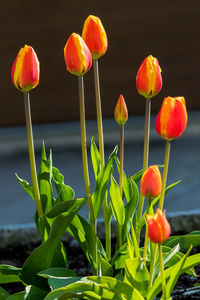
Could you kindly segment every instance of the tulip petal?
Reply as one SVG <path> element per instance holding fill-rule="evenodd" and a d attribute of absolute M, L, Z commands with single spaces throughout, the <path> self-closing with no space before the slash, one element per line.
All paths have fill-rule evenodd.
<path fill-rule="evenodd" d="M 92 56 L 93 59 L 97 59 L 104 55 L 106 51 L 108 46 L 108 42 L 105 30 L 100 19 L 96 16 L 90 15 L 85 21 L 83 28 L 82 35 L 82 37 L 87 45 L 91 52 Z"/>
<path fill-rule="evenodd" d="M 36 54 L 32 47 L 25 45 L 24 48 L 21 48 L 13 64 L 11 72 L 11 79 L 14 86 L 20 90 L 24 92 L 28 92 L 39 84 L 39 62 Z"/>

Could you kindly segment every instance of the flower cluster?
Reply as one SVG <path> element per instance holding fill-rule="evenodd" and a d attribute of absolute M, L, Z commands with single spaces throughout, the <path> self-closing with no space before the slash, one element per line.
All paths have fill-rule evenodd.
<path fill-rule="evenodd" d="M 153 165 L 149 166 L 149 146 L 151 106 L 151 99 L 161 91 L 162 85 L 161 69 L 158 60 L 151 55 L 146 57 L 139 68 L 136 79 L 136 86 L 140 95 L 144 96 L 146 105 L 144 139 L 143 168 L 135 174 L 128 177 L 124 171 L 124 126 L 128 120 L 128 111 L 124 97 L 120 94 L 114 110 L 114 118 L 120 127 L 119 159 L 117 155 L 118 147 L 115 148 L 105 163 L 98 61 L 107 52 L 108 42 L 106 33 L 101 21 L 98 17 L 91 15 L 85 20 L 81 36 L 73 32 L 68 39 L 64 48 L 64 57 L 67 69 L 72 74 L 77 76 L 79 85 L 80 117 L 83 170 L 85 186 L 85 194 L 82 198 L 74 199 L 75 191 L 64 183 L 63 175 L 52 164 L 52 157 L 47 158 L 44 144 L 42 150 L 40 170 L 38 176 L 36 170 L 30 111 L 29 92 L 39 84 L 39 63 L 37 56 L 32 47 L 26 45 L 19 52 L 11 69 L 11 79 L 15 87 L 24 93 L 28 143 L 32 181 L 32 185 L 17 177 L 24 190 L 35 199 L 37 211 L 35 216 L 36 224 L 41 240 L 41 244 L 30 256 L 19 270 L 3 266 L 2 279 L 3 283 L 15 281 L 22 282 L 27 290 L 18 296 L 23 300 L 27 299 L 56 300 L 77 298 L 86 299 L 128 299 L 153 300 L 162 290 L 162 299 L 169 299 L 178 275 L 196 266 L 200 260 L 199 254 L 190 259 L 187 258 L 192 247 L 188 247 L 194 235 L 187 235 L 187 243 L 184 243 L 184 236 L 174 238 L 171 234 L 171 227 L 165 215 L 164 204 L 166 190 L 172 188 L 176 183 L 166 188 L 171 142 L 183 133 L 187 124 L 187 111 L 184 97 L 165 97 L 156 119 L 155 130 L 166 142 L 164 166 Z M 91 141 L 91 157 L 95 180 L 95 188 L 93 194 L 91 190 L 88 163 L 85 118 L 84 89 L 83 78 L 93 65 L 94 69 L 94 81 L 96 100 L 99 150 L 95 142 L 94 136 Z M 67 255 L 63 246 L 61 239 L 66 230 L 77 240 L 91 265 L 93 276 L 79 278 L 73 271 L 66 269 L 67 261 Z M 97 234 L 97 225 L 99 213 L 103 209 L 105 232 L 105 250 Z M 115 252 L 112 258 L 111 247 L 111 222 L 112 216 L 116 222 L 116 233 L 117 239 Z M 89 221 L 77 213 L 87 201 L 89 210 Z M 141 228 L 146 225 L 144 247 L 140 247 L 140 238 Z M 119 183 L 115 178 L 114 167 L 118 170 Z M 0 292 L 6 295 L 2 288 Z M 140 181 L 140 190 L 137 189 Z M 163 166 L 162 176 L 160 170 Z M 199 240 L 200 234 L 196 233 Z"/>

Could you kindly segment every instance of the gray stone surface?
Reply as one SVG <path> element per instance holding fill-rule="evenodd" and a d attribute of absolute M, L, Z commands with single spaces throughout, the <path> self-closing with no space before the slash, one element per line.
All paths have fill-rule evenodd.
<path fill-rule="evenodd" d="M 1 194 L 0 203 L 1 207 L 0 230 L 2 238 L 0 244 L 7 239 L 6 232 L 12 241 L 21 235 L 20 240 L 26 235 L 28 229 L 30 234 L 27 236 L 35 235 L 33 227 L 35 204 L 33 200 L 25 193 L 15 177 L 15 171 L 21 178 L 31 181 L 27 148 L 26 135 L 26 129 L 22 127 L 20 128 L 6 128 L 0 130 L 0 178 Z M 173 224 L 175 226 L 196 229 L 200 229 L 200 178 L 199 174 L 200 158 L 199 152 L 200 146 L 200 112 L 193 112 L 189 114 L 188 126 L 182 137 L 172 142 L 168 176 L 168 184 L 181 180 L 179 184 L 167 194 L 164 206 L 167 212 L 167 216 L 173 216 L 174 221 L 176 219 L 179 225 Z M 79 122 L 62 124 L 34 126 L 33 131 L 35 140 L 36 158 L 37 167 L 39 170 L 40 152 L 43 139 L 46 145 L 47 151 L 51 148 L 53 152 L 53 163 L 65 177 L 65 183 L 71 186 L 76 192 L 76 197 L 80 197 L 85 195 L 84 183 L 82 169 L 80 134 Z M 144 117 L 130 117 L 125 129 L 125 152 L 124 169 L 127 174 L 132 175 L 142 168 L 143 146 L 143 132 Z M 151 132 L 149 164 L 163 164 L 165 148 L 165 142 L 156 133 L 154 128 L 155 116 L 153 116 L 151 123 Z M 105 149 L 106 159 L 118 142 L 119 135 L 118 126 L 113 120 L 104 120 Z M 89 152 L 89 143 L 92 135 L 96 133 L 96 121 L 87 121 L 88 145 L 88 154 Z M 89 155 L 89 168 L 92 190 L 94 190 L 94 180 L 90 157 Z M 87 205 L 81 212 L 84 217 L 88 216 Z M 102 219 L 100 215 L 100 224 Z"/>

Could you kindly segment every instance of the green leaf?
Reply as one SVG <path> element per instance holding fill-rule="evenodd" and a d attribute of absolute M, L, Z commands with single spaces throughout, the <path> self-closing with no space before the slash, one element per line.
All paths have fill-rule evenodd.
<path fill-rule="evenodd" d="M 40 271 L 51 267 L 53 259 L 58 247 L 62 236 L 74 217 L 76 213 L 76 211 L 68 213 L 61 214 L 56 217 L 53 223 L 48 239 L 41 245 L 37 249 L 33 251 L 24 264 L 21 273 L 21 277 L 22 281 L 29 285 L 34 285 L 43 289 L 47 289 L 47 282 L 36 274 Z"/>
<path fill-rule="evenodd" d="M 55 268 L 49 268 L 41 271 L 37 274 L 40 275 L 42 277 L 46 278 L 50 278 L 65 277 L 69 277 L 76 276 L 76 273 L 72 270 L 64 268 L 57 267 Z"/>
<path fill-rule="evenodd" d="M 192 245 L 190 248 L 184 256 L 176 265 L 171 268 L 172 272 L 170 277 L 166 285 L 166 295 L 168 299 L 170 297 L 176 283 L 180 275 L 181 275 L 184 264 L 192 248 Z"/>
<path fill-rule="evenodd" d="M 143 169 L 140 170 L 135 174 L 131 176 L 131 179 L 135 181 L 137 183 L 141 178 L 143 174 Z"/>
<path fill-rule="evenodd" d="M 45 296 L 46 296 L 48 292 L 37 287 L 33 286 L 27 286 L 26 289 L 25 294 L 23 300 L 43 300 Z"/>
<path fill-rule="evenodd" d="M 130 193 L 128 181 L 126 175 L 124 171 L 123 172 L 123 194 L 125 194 L 121 197 L 124 198 L 124 195 L 127 201 L 128 203 L 130 200 Z M 117 156 L 116 155 L 115 160 L 118 170 L 119 173 L 120 171 L 120 162 Z"/>
<path fill-rule="evenodd" d="M 91 265 L 93 271 L 96 270 L 96 266 L 94 261 L 92 257 L 93 249 L 94 245 L 93 244 L 92 234 L 92 230 L 90 225 L 84 218 L 77 214 L 67 229 L 67 230 L 78 242 L 78 243 L 82 249 Z"/>
<path fill-rule="evenodd" d="M 15 175 L 20 184 L 23 188 L 29 195 L 29 197 L 30 195 L 32 199 L 35 200 L 33 188 L 33 186 L 26 181 L 20 178 L 17 174 L 16 172 Z"/>
<path fill-rule="evenodd" d="M 124 269 L 125 267 L 125 261 L 129 258 L 130 258 L 128 249 L 128 245 L 127 243 L 125 244 L 117 251 L 112 259 L 112 265 L 114 264 L 116 270 L 120 269 Z"/>
<path fill-rule="evenodd" d="M 48 212 L 46 216 L 49 218 L 53 218 L 57 216 L 62 213 L 74 211 L 79 211 L 84 205 L 87 201 L 87 198 L 78 198 L 80 199 L 75 199 L 61 202 L 57 204 Z"/>
<path fill-rule="evenodd" d="M 132 178 L 130 178 L 128 179 L 129 195 L 129 201 L 125 206 L 125 220 L 123 228 L 123 234 L 124 240 L 125 240 L 129 231 L 130 227 L 128 224 L 129 224 L 129 219 L 131 218 L 132 220 L 133 216 L 134 212 L 135 214 L 136 209 L 139 199 L 139 195 L 138 188 L 135 182 Z"/>
<path fill-rule="evenodd" d="M 100 155 L 97 147 L 95 143 L 94 136 L 93 136 L 91 140 L 91 158 L 94 172 L 95 178 L 96 180 L 97 178 L 97 177 L 100 171 L 101 167 Z"/>
<path fill-rule="evenodd" d="M 130 258 L 126 260 L 125 265 L 125 279 L 135 288 L 144 296 L 146 295 L 150 278 L 148 270 L 146 266 L 143 261 L 139 258 Z"/>
<path fill-rule="evenodd" d="M 183 252 L 187 251 L 192 243 L 193 247 L 196 247 L 200 245 L 200 231 L 194 231 L 190 233 L 185 235 L 179 236 L 173 236 L 169 237 L 169 238 L 163 245 L 167 246 L 171 248 L 175 246 L 178 243 L 180 246 L 180 250 Z"/>
<path fill-rule="evenodd" d="M 48 279 L 49 286 L 54 290 L 59 288 L 64 287 L 72 283 L 80 280 L 81 278 L 82 277 L 77 277 L 74 271 L 64 268 L 49 268 L 51 269 L 44 270 L 38 273 L 39 276 L 43 277 Z"/>
<path fill-rule="evenodd" d="M 102 285 L 109 290 L 113 291 L 114 292 L 120 296 L 124 296 L 126 300 L 130 299 L 134 299 L 132 297 L 133 289 L 131 285 L 120 280 L 115 279 L 115 278 L 104 276 L 99 277 L 97 276 L 89 276 L 88 279 L 98 284 Z M 123 297 L 122 299 L 124 299 Z"/>
<path fill-rule="evenodd" d="M 128 284 L 113 278 L 109 277 L 102 276 L 102 277 L 91 276 L 87 278 L 83 278 L 79 281 L 71 284 L 67 286 L 53 291 L 48 294 L 45 300 L 49 300 L 74 299 L 72 298 L 81 299 L 86 299 L 99 300 L 104 299 L 109 300 L 113 299 L 114 300 L 133 300 L 132 293 L 133 295 L 133 288 Z M 137 299 L 142 299 L 141 297 Z"/>
<path fill-rule="evenodd" d="M 112 175 L 111 177 L 110 195 L 111 203 L 111 205 L 114 217 L 118 224 L 121 226 L 124 224 L 125 218 L 125 214 L 124 205 L 120 195 L 119 187 Z"/>
<path fill-rule="evenodd" d="M 53 206 L 53 202 L 52 187 L 51 183 L 52 179 L 52 154 L 50 150 L 49 160 L 47 160 L 44 143 L 43 142 L 41 158 L 40 169 L 38 175 L 38 181 L 40 193 L 41 200 L 43 209 L 46 214 Z"/>
<path fill-rule="evenodd" d="M 55 184 L 58 195 L 57 200 L 56 198 L 56 203 L 60 203 L 61 202 L 70 200 L 74 199 L 74 194 L 75 196 L 74 190 L 70 187 L 64 184 L 64 176 L 60 173 L 58 169 L 54 167 L 52 167 L 53 180 Z"/>
<path fill-rule="evenodd" d="M 113 275 L 113 270 L 111 265 L 105 258 L 104 259 L 102 255 L 100 255 L 100 262 L 102 274 L 102 276 L 108 276 L 112 277 Z"/>
<path fill-rule="evenodd" d="M 113 299 L 114 300 L 122 300 L 122 298 L 115 293 L 106 289 L 102 285 L 96 284 L 93 282 L 86 282 L 78 281 L 67 286 L 50 292 L 44 300 L 51 300 L 72 299 L 84 299 L 99 300 L 104 299 L 109 300 Z"/>
<path fill-rule="evenodd" d="M 200 253 L 194 255 L 192 255 L 186 258 L 186 259 L 181 272 L 182 273 L 186 272 L 187 270 L 198 265 L 199 265 L 200 259 Z M 156 278 L 153 284 L 153 285 L 146 296 L 147 298 L 147 300 L 153 300 L 156 295 L 160 292 L 162 288 L 161 278 L 160 276 Z M 167 282 L 171 275 L 175 266 L 169 268 L 164 271 L 165 277 L 166 282 Z M 179 261 L 177 264 L 178 264 L 181 262 Z"/>
<path fill-rule="evenodd" d="M 171 260 L 172 261 L 173 259 L 173 265 L 181 259 L 181 257 L 177 255 L 177 254 L 180 249 L 180 247 L 178 243 L 172 250 L 171 248 L 164 246 L 162 246 L 162 250 L 163 260 L 164 267 L 166 267 L 167 263 Z M 157 263 L 155 266 L 154 270 L 154 274 L 153 278 L 157 277 L 160 271 L 160 268 L 159 259 Z M 175 256 L 175 254 L 178 259 L 179 260 L 174 260 Z"/>
<path fill-rule="evenodd" d="M 5 298 L 6 300 L 24 300 L 25 292 L 24 291 L 22 292 L 16 293 L 9 296 L 10 297 Z M 3 300 L 5 299 L 3 298 L 1 298 L 0 299 Z"/>
<path fill-rule="evenodd" d="M 5 300 L 8 299 L 9 295 L 9 293 L 1 287 L 0 288 L 0 298 L 1 300 Z"/>
<path fill-rule="evenodd" d="M 0 284 L 16 282 L 20 282 L 21 281 L 19 275 L 21 268 L 13 267 L 15 266 L 5 265 L 0 265 Z"/>
<path fill-rule="evenodd" d="M 103 198 L 104 199 L 109 181 L 112 171 L 113 161 L 116 156 L 117 152 L 117 145 L 111 154 L 106 164 L 101 170 L 98 175 L 96 182 L 96 187 L 93 195 L 92 196 L 92 200 L 94 209 L 95 219 L 97 219 L 100 209 Z"/>

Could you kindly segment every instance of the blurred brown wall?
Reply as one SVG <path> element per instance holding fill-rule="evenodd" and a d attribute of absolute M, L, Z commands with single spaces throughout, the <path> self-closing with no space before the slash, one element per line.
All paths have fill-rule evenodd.
<path fill-rule="evenodd" d="M 143 59 L 150 54 L 158 58 L 162 69 L 163 81 L 163 90 L 153 101 L 152 108 L 154 112 L 158 111 L 164 96 L 185 96 L 188 109 L 200 109 L 199 91 L 200 75 L 200 0 L 177 0 L 161 1 L 157 0 L 151 1 L 147 0 L 135 1 L 103 1 L 79 0 L 75 1 L 59 0 L 37 0 L 33 1 L 21 0 L 1 1 L 0 16 L 0 35 L 1 39 L 0 54 L 0 93 L 1 97 L 0 106 L 0 126 L 20 125 L 24 123 L 24 113 L 23 98 L 20 92 L 12 86 L 10 78 L 10 71 L 14 60 L 20 48 L 26 44 L 33 46 L 40 60 L 41 76 L 39 86 L 31 92 L 32 123 L 57 122 L 75 120 L 79 118 L 78 86 L 77 78 L 66 71 L 63 54 L 63 48 L 71 32 L 81 33 L 84 20 L 90 14 L 100 16 L 108 35 L 109 47 L 106 55 L 99 60 L 103 118 L 112 117 L 115 104 L 120 93 L 124 95 L 130 115 L 143 114 L 145 101 L 136 91 L 135 82 L 137 71 Z M 93 69 L 85 77 L 86 118 L 90 119 L 96 116 L 93 81 Z"/>

